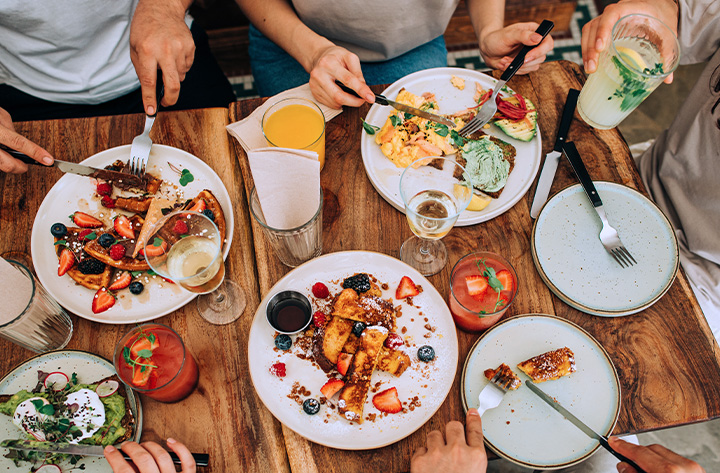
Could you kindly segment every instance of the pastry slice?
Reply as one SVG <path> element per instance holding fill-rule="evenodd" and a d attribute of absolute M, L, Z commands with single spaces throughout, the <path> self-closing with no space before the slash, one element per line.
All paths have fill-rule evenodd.
<path fill-rule="evenodd" d="M 199 193 L 196 197 L 187 203 L 183 208 L 184 210 L 197 209 L 208 209 L 212 211 L 215 223 L 219 230 L 221 241 L 225 242 L 226 232 L 226 220 L 220 203 L 211 191 L 206 189 Z"/>
<path fill-rule="evenodd" d="M 405 353 L 399 350 L 383 348 L 378 358 L 377 365 L 377 369 L 387 372 L 397 377 L 401 375 L 411 364 L 410 357 Z"/>
<path fill-rule="evenodd" d="M 507 364 L 503 363 L 496 369 L 488 369 L 484 371 L 484 375 L 488 380 L 492 380 L 496 374 L 500 373 L 500 379 L 506 379 L 511 380 L 507 388 L 507 389 L 514 390 L 518 389 L 521 386 L 522 382 Z"/>
<path fill-rule="evenodd" d="M 567 375 L 576 371 L 575 360 L 573 352 L 567 346 L 559 349 L 547 352 L 529 359 L 516 365 L 535 382 L 538 383 L 550 380 L 555 380 Z"/>

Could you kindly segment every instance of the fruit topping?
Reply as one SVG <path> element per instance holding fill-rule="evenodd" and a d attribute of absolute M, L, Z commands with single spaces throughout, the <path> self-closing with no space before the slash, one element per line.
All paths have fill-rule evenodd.
<path fill-rule="evenodd" d="M 341 353 L 338 358 L 337 369 L 340 374 L 344 376 L 346 375 L 353 357 L 352 354 L 345 353 Z"/>
<path fill-rule="evenodd" d="M 105 196 L 109 196 L 112 192 L 112 187 L 109 183 L 105 182 L 99 182 L 97 185 L 96 190 L 97 194 Z"/>
<path fill-rule="evenodd" d="M 343 387 L 345 383 L 341 379 L 332 378 L 325 383 L 320 390 L 323 395 L 328 399 L 330 399 Z"/>
<path fill-rule="evenodd" d="M 402 299 L 418 295 L 420 292 L 414 282 L 407 276 L 403 276 L 396 290 L 395 299 Z"/>
<path fill-rule="evenodd" d="M 124 257 L 126 252 L 126 248 L 123 245 L 119 244 L 114 244 L 110 247 L 109 251 L 110 257 L 115 260 L 120 260 Z"/>
<path fill-rule="evenodd" d="M 376 394 L 373 398 L 372 402 L 375 407 L 382 412 L 391 413 L 396 413 L 402 411 L 402 405 L 398 397 L 397 389 L 393 387 Z"/>
<path fill-rule="evenodd" d="M 152 366 L 140 366 L 134 368 L 133 373 L 132 384 L 139 387 L 147 385 L 147 384 L 154 369 Z M 150 358 L 146 359 L 145 358 L 145 362 L 151 362 Z"/>
<path fill-rule="evenodd" d="M 316 311 L 313 315 L 313 323 L 315 327 L 319 328 L 324 326 L 326 322 L 326 318 L 325 314 L 319 311 Z"/>
<path fill-rule="evenodd" d="M 160 347 L 159 339 L 157 337 L 154 333 L 150 332 L 147 336 L 140 338 L 131 346 L 130 351 L 132 358 L 136 358 L 141 357 L 146 358 L 152 355 L 152 351 Z"/>
<path fill-rule="evenodd" d="M 285 351 L 289 350 L 292 345 L 292 341 L 291 337 L 285 334 L 279 334 L 275 339 L 275 346 L 279 349 Z"/>
<path fill-rule="evenodd" d="M 184 234 L 188 233 L 188 227 L 186 222 L 182 220 L 177 220 L 173 228 L 173 232 L 177 234 Z"/>
<path fill-rule="evenodd" d="M 419 360 L 424 362 L 428 362 L 432 361 L 435 357 L 435 351 L 430 345 L 426 345 L 419 348 L 417 354 Z"/>
<path fill-rule="evenodd" d="M 278 377 L 282 378 L 286 376 L 286 367 L 285 363 L 279 362 L 272 364 L 270 368 L 270 373 Z"/>
<path fill-rule="evenodd" d="M 71 250 L 64 248 L 61 253 L 59 259 L 58 276 L 62 276 L 70 269 L 71 269 L 75 262 L 75 257 Z"/>
<path fill-rule="evenodd" d="M 215 221 L 215 217 L 214 212 L 210 209 L 207 208 L 202 211 L 203 215 L 204 215 L 212 221 L 214 222 Z"/>
<path fill-rule="evenodd" d="M 92 309 L 93 313 L 100 313 L 105 311 L 111 308 L 115 304 L 116 300 L 115 296 L 108 292 L 105 287 L 99 289 L 96 293 L 93 298 L 92 305 Z"/>
<path fill-rule="evenodd" d="M 85 213 L 77 211 L 72 216 L 73 222 L 78 226 L 82 228 L 94 228 L 103 227 L 103 222 L 94 217 Z"/>
<path fill-rule="evenodd" d="M 514 287 L 514 280 L 512 274 L 507 270 L 502 270 L 496 273 L 496 277 L 500 282 L 503 286 L 504 290 L 512 291 Z"/>
<path fill-rule="evenodd" d="M 397 349 L 404 345 L 404 341 L 402 337 L 396 333 L 390 333 L 385 340 L 384 346 L 389 349 Z"/>
<path fill-rule="evenodd" d="M 465 280 L 468 292 L 469 295 L 478 300 L 481 300 L 483 296 L 486 292 L 489 286 L 486 278 L 482 276 L 478 275 L 472 275 L 470 276 L 466 276 Z"/>
<path fill-rule="evenodd" d="M 310 415 L 314 415 L 318 413 L 320 409 L 320 402 L 313 398 L 307 398 L 303 403 L 303 410 L 306 414 Z"/>
<path fill-rule="evenodd" d="M 109 196 L 108 195 L 104 195 L 101 199 L 101 203 L 104 207 L 109 208 L 111 209 L 116 207 L 116 201 Z"/>
<path fill-rule="evenodd" d="M 355 321 L 352 328 L 352 332 L 355 336 L 360 337 L 365 329 L 366 328 L 366 324 L 362 322 L 358 321 Z"/>
<path fill-rule="evenodd" d="M 343 280 L 342 287 L 345 289 L 350 288 L 354 290 L 359 294 L 367 291 L 371 289 L 370 281 L 368 275 L 364 273 L 358 273 Z"/>
<path fill-rule="evenodd" d="M 82 241 L 85 240 L 93 240 L 98 237 L 97 236 L 96 232 L 95 232 L 91 229 L 84 229 L 78 233 L 78 239 Z"/>
<path fill-rule="evenodd" d="M 111 395 L 115 393 L 119 388 L 119 383 L 115 380 L 106 380 L 97 385 L 95 390 L 99 397 L 103 398 Z"/>
<path fill-rule="evenodd" d="M 78 270 L 83 274 L 101 274 L 105 271 L 106 265 L 100 261 L 93 258 L 87 258 L 78 263 Z"/>
<path fill-rule="evenodd" d="M 114 219 L 114 230 L 120 235 L 126 238 L 134 239 L 135 235 L 130 221 L 125 215 L 120 215 Z"/>
<path fill-rule="evenodd" d="M 54 237 L 59 238 L 60 238 L 64 237 L 67 233 L 67 228 L 64 224 L 60 223 L 56 223 L 51 226 L 51 233 Z"/>
<path fill-rule="evenodd" d="M 330 294 L 328 289 L 326 285 L 321 282 L 316 282 L 312 287 L 312 292 L 314 296 L 315 297 L 319 299 L 323 299 L 327 298 Z"/>
<path fill-rule="evenodd" d="M 115 280 L 109 287 L 108 290 L 115 291 L 123 289 L 127 287 L 131 284 L 132 280 L 132 275 L 127 271 L 123 271 Z"/>
<path fill-rule="evenodd" d="M 207 205 L 204 199 L 200 199 L 188 210 L 192 211 L 201 212 L 201 213 L 206 209 Z"/>
<path fill-rule="evenodd" d="M 144 288 L 144 286 L 141 282 L 137 281 L 135 281 L 129 284 L 129 290 L 133 295 L 138 295 L 143 292 Z"/>
<path fill-rule="evenodd" d="M 168 246 L 166 241 L 158 237 L 154 237 L 152 241 L 147 244 L 144 249 L 144 254 L 148 256 L 154 257 L 161 256 L 167 252 Z"/>
<path fill-rule="evenodd" d="M 54 391 L 62 391 L 66 386 L 69 381 L 68 376 L 63 373 L 64 372 L 51 372 L 45 379 L 44 386 L 46 390 L 52 389 Z"/>
<path fill-rule="evenodd" d="M 116 241 L 113 235 L 109 233 L 105 233 L 100 235 L 98 239 L 98 243 L 104 248 L 108 248 L 113 245 Z"/>

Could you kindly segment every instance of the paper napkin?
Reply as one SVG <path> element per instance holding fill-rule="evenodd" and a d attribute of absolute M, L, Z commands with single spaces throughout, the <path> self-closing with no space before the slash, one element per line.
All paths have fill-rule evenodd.
<path fill-rule="evenodd" d="M 0 299 L 3 305 L 3 309 L 0 314 L 0 325 L 3 325 L 11 321 L 23 312 L 31 299 L 33 287 L 30 279 L 9 263 L 4 259 L 0 257 Z"/>
<path fill-rule="evenodd" d="M 272 105 L 281 100 L 288 98 L 303 98 L 317 103 L 324 115 L 326 122 L 330 120 L 342 112 L 342 109 L 333 109 L 317 102 L 313 97 L 308 83 L 303 85 L 283 92 L 269 99 L 261 106 L 254 111 L 247 117 L 226 127 L 229 133 L 236 138 L 246 152 L 268 146 L 267 142 L 262 132 L 261 123 L 264 112 Z"/>

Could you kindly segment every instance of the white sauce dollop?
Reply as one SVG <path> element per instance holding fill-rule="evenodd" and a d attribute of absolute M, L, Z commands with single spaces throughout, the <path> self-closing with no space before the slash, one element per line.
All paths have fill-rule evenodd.
<path fill-rule="evenodd" d="M 46 399 L 39 397 L 34 397 L 20 403 L 17 407 L 13 416 L 13 423 L 21 429 L 29 433 L 39 441 L 44 441 L 46 438 L 44 433 L 40 428 L 39 424 L 49 418 L 46 414 L 39 413 L 33 402 L 39 400 L 45 405 L 50 403 Z"/>
<path fill-rule="evenodd" d="M 95 392 L 88 389 L 82 389 L 68 395 L 65 404 L 69 406 L 75 404 L 80 406 L 78 410 L 69 416 L 70 421 L 81 430 L 82 435 L 73 439 L 70 443 L 77 443 L 86 438 L 90 437 L 104 425 L 106 417 L 105 408 L 99 397 Z"/>

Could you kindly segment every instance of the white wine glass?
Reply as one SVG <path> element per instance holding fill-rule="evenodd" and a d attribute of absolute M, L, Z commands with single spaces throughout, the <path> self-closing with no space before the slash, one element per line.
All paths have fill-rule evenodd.
<path fill-rule="evenodd" d="M 170 213 L 157 222 L 151 231 L 151 235 L 143 247 L 145 258 L 152 270 L 159 275 L 172 281 L 188 291 L 200 294 L 197 299 L 198 311 L 205 320 L 213 324 L 221 325 L 233 322 L 243 313 L 246 305 L 245 293 L 239 285 L 225 277 L 225 270 L 222 248 L 223 242 L 217 226 L 211 219 L 201 213 L 190 210 L 179 210 Z"/>
<path fill-rule="evenodd" d="M 467 207 L 472 197 L 472 187 L 470 179 L 466 178 L 464 168 L 451 159 L 436 157 L 426 157 L 414 162 L 403 171 L 400 180 L 400 192 L 405 208 L 405 213 L 414 235 L 404 242 L 400 251 L 401 260 L 410 265 L 426 276 L 438 273 L 448 262 L 447 249 L 441 240 L 452 228 L 460 215 Z"/>

